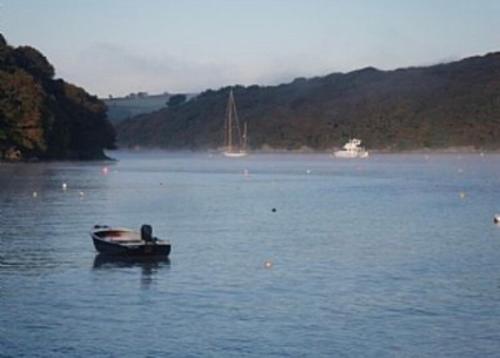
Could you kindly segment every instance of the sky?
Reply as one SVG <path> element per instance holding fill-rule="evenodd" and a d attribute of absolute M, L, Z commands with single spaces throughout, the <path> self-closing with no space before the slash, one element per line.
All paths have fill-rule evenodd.
<path fill-rule="evenodd" d="M 403 67 L 430 65 L 500 50 L 500 0 L 196 0 L 0 0 L 0 31 L 12 46 L 29 45 L 40 50 L 56 68 L 56 76 L 83 87 L 88 91 L 101 97 L 125 95 L 132 92 L 144 91 L 149 93 L 178 92 L 190 93 L 230 85 L 272 85 L 289 82 L 295 78 L 319 76 L 334 72 L 345 72 L 369 66 L 387 70 Z"/>

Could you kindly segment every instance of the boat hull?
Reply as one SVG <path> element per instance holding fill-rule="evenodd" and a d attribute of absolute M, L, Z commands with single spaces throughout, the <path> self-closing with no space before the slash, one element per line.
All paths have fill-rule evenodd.
<path fill-rule="evenodd" d="M 335 152 L 334 153 L 334 157 L 339 158 L 345 158 L 349 159 L 356 158 L 368 158 L 368 152 L 361 152 L 341 151 L 337 151 Z"/>
<path fill-rule="evenodd" d="M 146 240 L 142 238 L 142 227 L 141 233 L 125 228 L 112 228 L 108 226 L 102 226 L 96 225 L 90 233 L 95 248 L 99 253 L 107 255 L 114 255 L 127 257 L 150 256 L 159 256 L 168 257 L 171 250 L 171 245 L 169 241 L 159 239 L 152 237 L 150 228 L 150 239 Z"/>
<path fill-rule="evenodd" d="M 247 152 L 224 152 L 224 156 L 232 158 L 236 158 L 243 157 L 247 156 Z"/>
<path fill-rule="evenodd" d="M 152 243 L 148 244 L 126 245 L 122 245 L 118 243 L 109 242 L 95 237 L 93 237 L 93 241 L 95 249 L 100 253 L 110 255 L 140 256 L 169 256 L 171 249 L 171 245 L 166 243 L 158 243 L 160 244 Z"/>
<path fill-rule="evenodd" d="M 114 255 L 110 255 L 99 253 L 94 258 L 93 268 L 97 269 L 103 267 L 130 267 L 139 266 L 145 269 L 147 274 L 149 272 L 146 270 L 156 269 L 163 265 L 170 265 L 170 259 L 165 256 L 132 256 Z"/>

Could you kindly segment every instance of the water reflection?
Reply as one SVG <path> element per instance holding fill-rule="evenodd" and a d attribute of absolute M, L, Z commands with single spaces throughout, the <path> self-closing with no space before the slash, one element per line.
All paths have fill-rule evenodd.
<path fill-rule="evenodd" d="M 162 256 L 140 257 L 115 256 L 102 254 L 97 254 L 94 259 L 93 265 L 93 269 L 97 270 L 113 268 L 141 268 L 141 284 L 148 286 L 153 280 L 153 276 L 163 269 L 170 269 L 170 258 Z"/>

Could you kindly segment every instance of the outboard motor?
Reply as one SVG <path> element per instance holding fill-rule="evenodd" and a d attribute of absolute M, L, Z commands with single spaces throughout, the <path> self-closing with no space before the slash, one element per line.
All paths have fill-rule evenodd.
<path fill-rule="evenodd" d="M 141 235 L 141 239 L 147 243 L 151 243 L 155 241 L 153 237 L 153 233 L 152 226 L 150 225 L 146 225 L 146 224 L 141 226 L 141 230 L 140 231 Z"/>

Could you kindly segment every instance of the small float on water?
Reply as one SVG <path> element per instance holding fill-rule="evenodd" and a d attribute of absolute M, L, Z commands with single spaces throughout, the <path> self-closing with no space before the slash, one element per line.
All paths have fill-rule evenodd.
<path fill-rule="evenodd" d="M 171 245 L 169 241 L 165 240 L 161 240 L 153 236 L 153 231 L 151 225 L 142 225 L 140 232 L 124 228 L 114 228 L 104 225 L 95 225 L 90 233 L 95 247 L 99 253 L 109 255 L 134 256 L 163 256 L 168 257 L 171 250 Z"/>
<path fill-rule="evenodd" d="M 493 220 L 495 224 L 500 224 L 500 214 L 495 214 L 494 216 L 494 220 Z"/>
<path fill-rule="evenodd" d="M 361 140 L 354 138 L 344 145 L 342 150 L 335 151 L 333 154 L 335 158 L 368 158 L 369 154 L 365 149 L 365 148 L 360 146 L 361 144 Z"/>

